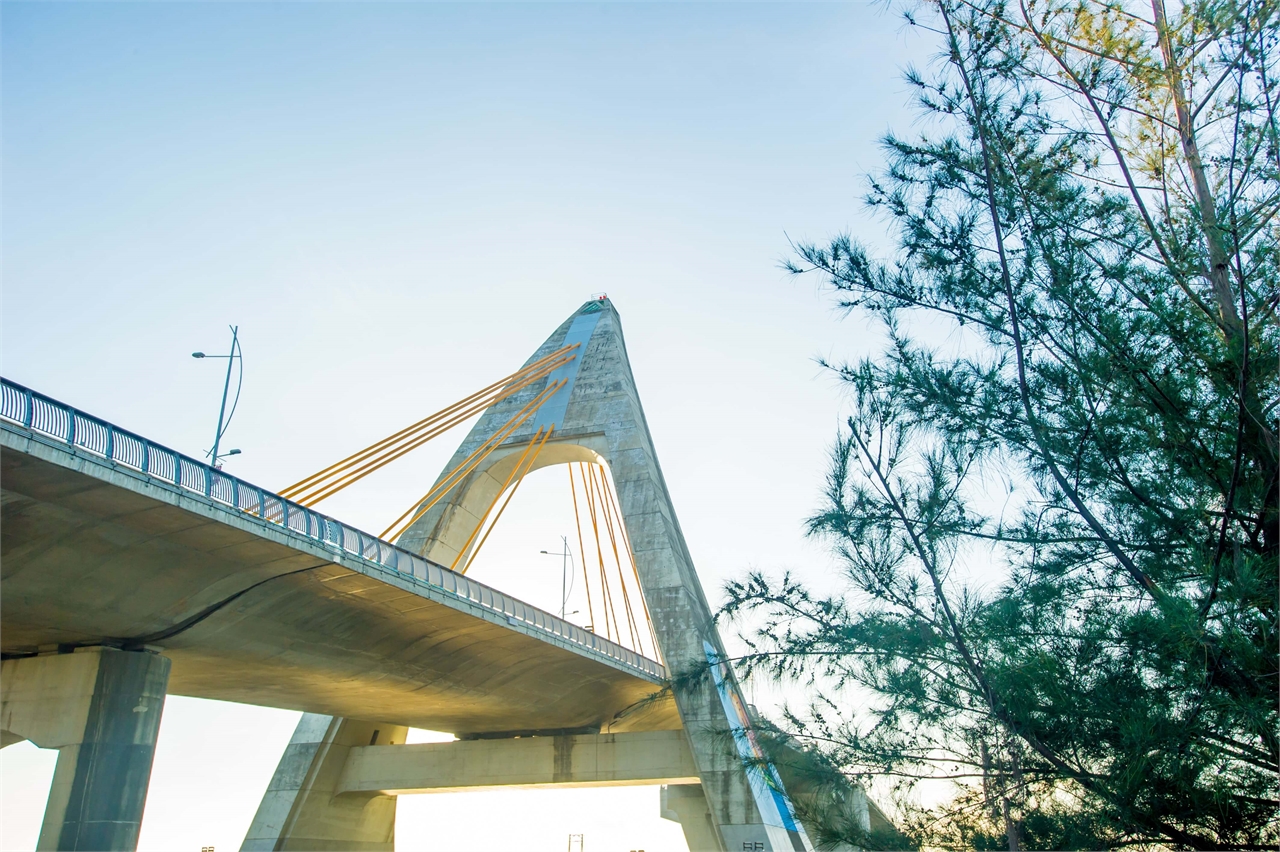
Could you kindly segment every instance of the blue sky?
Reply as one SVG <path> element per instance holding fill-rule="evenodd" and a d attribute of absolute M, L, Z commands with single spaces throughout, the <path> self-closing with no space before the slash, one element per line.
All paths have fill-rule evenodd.
<path fill-rule="evenodd" d="M 860 355 L 878 340 L 860 319 L 839 320 L 812 280 L 791 280 L 777 268 L 790 239 L 821 239 L 844 229 L 884 246 L 884 227 L 858 204 L 885 131 L 913 127 L 900 69 L 930 49 L 881 6 L 861 2 L 752 4 L 2 3 L 1 35 L 3 375 L 195 456 L 209 448 L 222 378 L 215 362 L 191 360 L 190 351 L 225 349 L 228 323 L 239 324 L 246 358 L 245 394 L 226 440 L 243 451 L 231 468 L 250 481 L 276 489 L 512 371 L 585 298 L 606 290 L 621 312 L 636 378 L 682 525 L 711 600 L 725 579 L 751 567 L 824 574 L 830 561 L 800 530 L 816 501 L 843 400 L 813 357 Z M 278 711 L 176 699 L 167 708 L 141 848 L 236 848 L 296 716 Z M 401 801 L 401 844 L 455 849 L 558 848 L 587 821 L 591 849 L 680 849 L 678 827 L 658 819 L 656 789 L 410 797 Z M 567 534 L 560 478 L 531 476 L 475 570 L 479 579 L 553 608 L 560 572 L 535 556 Z M 438 441 L 321 508 L 364 529 L 379 530 L 433 479 L 462 433 Z M 3 751 L 3 848 L 31 848 L 53 758 L 25 744 Z M 499 805 L 526 815 L 497 826 L 483 816 Z"/>

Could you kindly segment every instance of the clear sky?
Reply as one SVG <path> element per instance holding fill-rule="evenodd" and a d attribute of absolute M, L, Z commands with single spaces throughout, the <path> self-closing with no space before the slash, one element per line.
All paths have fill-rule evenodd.
<path fill-rule="evenodd" d="M 911 130 L 901 68 L 927 48 L 890 13 L 868 2 L 747 4 L 2 3 L 3 375 L 193 456 L 210 447 L 222 382 L 220 362 L 189 358 L 192 350 L 225 351 L 229 324 L 239 324 L 247 366 L 242 400 L 223 446 L 243 449 L 228 469 L 254 483 L 277 489 L 513 371 L 585 298 L 605 290 L 621 312 L 632 365 L 676 508 L 708 596 L 718 603 L 722 581 L 754 566 L 821 577 L 830 559 L 802 536 L 802 519 L 815 508 L 843 400 L 814 356 L 856 356 L 876 343 L 860 319 L 840 320 L 812 282 L 791 280 L 777 268 L 790 239 L 820 239 L 843 229 L 882 244 L 884 227 L 858 204 L 886 129 Z M 172 697 L 166 706 L 140 848 L 236 850 L 297 717 L 291 712 Z M 561 850 L 569 833 L 584 833 L 589 851 L 684 849 L 678 825 L 659 819 L 657 788 L 408 796 L 399 802 L 399 849 Z M 550 610 L 559 605 L 560 562 L 539 555 L 572 531 L 562 470 L 531 475 L 471 574 Z M 461 428 L 320 507 L 365 530 L 379 531 L 429 485 L 462 436 Z M 55 755 L 22 743 L 0 752 L 3 849 L 33 849 Z"/>

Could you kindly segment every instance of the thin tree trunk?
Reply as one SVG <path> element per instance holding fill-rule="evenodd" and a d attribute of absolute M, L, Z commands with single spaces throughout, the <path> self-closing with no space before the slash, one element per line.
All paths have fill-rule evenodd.
<path fill-rule="evenodd" d="M 1177 117 L 1180 141 L 1199 207 L 1203 232 L 1209 256 L 1207 273 L 1222 320 L 1232 338 L 1232 348 L 1244 346 L 1241 320 L 1229 280 L 1229 260 L 1218 219 L 1215 201 L 1198 148 L 1193 122 L 1180 68 L 1174 52 L 1163 0 L 1151 0 L 1159 44 Z"/>
<path fill-rule="evenodd" d="M 1017 821 L 1012 818 L 1011 809 L 1009 800 L 1006 796 L 1002 802 L 1003 813 L 1009 852 L 1020 852 L 1021 847 Z"/>

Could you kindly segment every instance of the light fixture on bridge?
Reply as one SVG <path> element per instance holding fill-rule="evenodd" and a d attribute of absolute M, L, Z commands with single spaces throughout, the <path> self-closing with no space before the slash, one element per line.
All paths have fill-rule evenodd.
<path fill-rule="evenodd" d="M 211 465 L 218 469 L 220 459 L 239 454 L 240 450 L 236 449 L 220 454 L 219 449 L 220 441 L 235 412 L 243 382 L 243 363 L 242 350 L 238 341 L 238 326 L 231 326 L 232 340 L 229 355 L 209 355 L 200 351 L 193 352 L 192 357 L 197 359 L 214 358 L 228 358 L 228 364 L 215 438 L 212 448 L 206 455 L 210 458 Z M 236 395 L 232 403 L 230 414 L 226 410 L 226 406 L 232 369 L 238 358 L 240 363 L 239 376 Z"/>

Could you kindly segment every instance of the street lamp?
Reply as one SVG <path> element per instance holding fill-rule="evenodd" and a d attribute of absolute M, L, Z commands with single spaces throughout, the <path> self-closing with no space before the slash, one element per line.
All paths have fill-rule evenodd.
<path fill-rule="evenodd" d="M 568 594 L 572 591 L 569 568 L 572 563 L 572 555 L 568 545 L 567 536 L 562 536 L 563 551 L 558 553 L 549 552 L 545 550 L 539 552 L 544 555 L 562 555 L 562 602 L 560 614 L 561 620 L 565 619 Z"/>
<path fill-rule="evenodd" d="M 241 449 L 233 449 L 224 454 L 219 453 L 220 441 L 235 412 L 243 382 L 243 363 L 242 352 L 238 339 L 238 326 L 230 326 L 232 333 L 231 349 L 229 355 L 208 355 L 199 351 L 192 353 L 192 357 L 197 359 L 214 358 L 226 358 L 228 363 L 217 427 L 213 447 L 207 454 L 211 459 L 212 466 L 217 469 L 220 459 L 241 453 Z M 229 413 L 225 412 L 232 367 L 238 358 L 239 368 L 237 391 Z"/>

